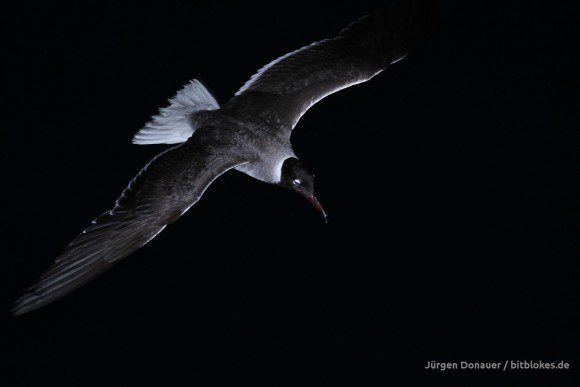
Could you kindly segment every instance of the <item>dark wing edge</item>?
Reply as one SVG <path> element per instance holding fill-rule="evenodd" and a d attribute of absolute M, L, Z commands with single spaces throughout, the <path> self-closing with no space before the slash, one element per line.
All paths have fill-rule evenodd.
<path fill-rule="evenodd" d="M 244 84 L 231 102 L 235 105 L 235 99 L 245 96 L 260 98 L 260 94 L 267 94 L 270 102 L 269 108 L 286 120 L 291 130 L 307 109 L 326 96 L 349 86 L 367 81 L 390 65 L 404 58 L 425 32 L 428 24 L 432 21 L 433 1 L 423 0 L 403 0 L 392 2 L 388 6 L 363 17 L 342 30 L 337 37 L 320 41 L 286 54 L 263 67 Z"/>
<path fill-rule="evenodd" d="M 206 146 L 195 141 L 189 141 L 159 154 L 145 166 L 122 193 L 113 209 L 96 218 L 91 225 L 69 244 L 53 265 L 27 293 L 17 300 L 12 311 L 13 315 L 20 315 L 41 307 L 52 302 L 77 289 L 105 271 L 113 265 L 150 241 L 168 225 L 178 218 L 200 199 L 204 191 L 217 177 L 236 166 L 244 163 L 243 161 L 221 153 L 216 145 Z"/>

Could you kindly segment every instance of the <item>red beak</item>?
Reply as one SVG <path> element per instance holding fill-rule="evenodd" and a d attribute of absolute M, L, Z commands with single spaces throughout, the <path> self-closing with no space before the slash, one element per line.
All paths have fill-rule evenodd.
<path fill-rule="evenodd" d="M 325 223 L 328 223 L 327 217 L 327 213 L 326 212 L 320 203 L 314 195 L 305 195 L 305 196 L 316 209 L 320 212 L 324 219 Z"/>

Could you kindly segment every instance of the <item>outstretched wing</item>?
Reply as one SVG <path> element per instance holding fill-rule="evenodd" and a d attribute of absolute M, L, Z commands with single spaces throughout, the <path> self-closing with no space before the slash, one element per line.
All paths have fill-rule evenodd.
<path fill-rule="evenodd" d="M 228 104 L 231 109 L 239 109 L 251 105 L 252 100 L 259 100 L 266 109 L 284 123 L 289 132 L 308 108 L 326 96 L 344 88 L 366 81 L 392 64 L 405 57 L 421 35 L 425 23 L 428 19 L 429 7 L 427 1 L 409 0 L 395 2 L 385 8 L 376 11 L 351 24 L 335 38 L 323 40 L 289 53 L 267 64 L 248 80 Z"/>
<path fill-rule="evenodd" d="M 53 265 L 29 291 L 17 301 L 12 313 L 19 315 L 43 306 L 78 288 L 148 242 L 197 202 L 211 182 L 223 173 L 244 161 L 228 152 L 227 145 L 214 138 L 207 138 L 206 134 L 213 132 L 209 130 L 202 133 L 196 133 L 188 142 L 170 149 L 156 156 L 131 182 L 118 199 L 113 209 L 96 218 L 80 235 L 69 244 Z"/>

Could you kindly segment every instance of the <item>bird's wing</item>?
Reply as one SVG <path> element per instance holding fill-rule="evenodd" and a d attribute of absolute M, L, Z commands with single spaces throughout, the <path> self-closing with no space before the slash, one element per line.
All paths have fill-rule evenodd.
<path fill-rule="evenodd" d="M 250 105 L 252 100 L 258 99 L 267 110 L 283 122 L 285 127 L 290 131 L 307 109 L 324 97 L 344 88 L 366 81 L 390 65 L 405 57 L 422 34 L 431 9 L 426 0 L 410 0 L 396 2 L 385 8 L 376 11 L 351 24 L 340 32 L 337 37 L 320 41 L 286 54 L 263 67 L 247 81 L 228 104 L 233 105 Z"/>
<path fill-rule="evenodd" d="M 241 157 L 233 156 L 228 147 L 214 138 L 209 140 L 212 130 L 193 135 L 188 142 L 172 148 L 156 156 L 131 182 L 118 199 L 113 209 L 96 218 L 80 235 L 69 244 L 53 265 L 29 291 L 17 301 L 13 313 L 18 315 L 46 305 L 81 286 L 103 272 L 117 262 L 148 242 L 197 202 L 214 179 L 233 167 L 244 163 Z"/>

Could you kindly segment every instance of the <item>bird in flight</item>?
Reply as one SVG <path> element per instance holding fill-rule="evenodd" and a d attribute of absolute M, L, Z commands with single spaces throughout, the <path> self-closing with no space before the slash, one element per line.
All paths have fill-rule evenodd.
<path fill-rule="evenodd" d="M 352 23 L 335 37 L 319 41 L 286 54 L 265 65 L 246 82 L 229 101 L 221 106 L 198 80 L 193 80 L 183 88 L 133 138 L 134 144 L 179 144 L 157 155 L 143 168 L 122 193 L 111 210 L 99 216 L 75 239 L 68 245 L 49 270 L 16 303 L 12 313 L 19 315 L 41 307 L 67 294 L 88 282 L 122 259 L 147 243 L 194 205 L 213 181 L 230 169 L 238 170 L 258 180 L 288 188 L 304 196 L 326 218 L 326 212 L 314 194 L 314 175 L 296 156 L 290 142 L 291 133 L 301 116 L 318 101 L 330 94 L 350 86 L 367 81 L 394 63 L 404 58 L 423 33 L 428 12 L 424 2 L 411 0 L 395 2 Z"/>

